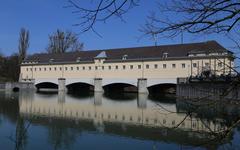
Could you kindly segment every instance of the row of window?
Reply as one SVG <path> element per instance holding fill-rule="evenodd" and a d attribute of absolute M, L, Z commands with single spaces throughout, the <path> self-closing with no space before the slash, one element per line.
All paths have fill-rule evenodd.
<path fill-rule="evenodd" d="M 95 68 L 93 69 L 97 70 L 101 68 L 102 70 L 107 69 L 111 70 L 112 69 L 119 69 L 119 66 L 117 65 L 115 66 L 95 66 Z M 92 70 L 92 66 L 87 66 L 89 67 L 83 66 L 82 65 L 82 70 Z M 57 71 L 57 67 L 48 67 L 49 71 L 53 70 Z M 74 70 L 74 67 L 64 67 L 66 71 L 69 70 Z M 45 67 L 43 68 L 38 68 L 38 71 L 47 71 L 47 68 Z M 163 64 L 162 67 L 163 69 L 167 68 L 167 64 Z M 129 69 L 134 69 L 134 65 L 129 65 Z M 142 65 L 137 65 L 137 69 L 142 69 Z M 33 69 L 31 68 L 26 68 L 26 71 L 33 71 Z M 147 64 L 145 67 L 146 69 L 150 69 L 150 65 Z M 122 65 L 122 69 L 127 69 L 127 66 L 126 65 Z M 154 66 L 155 69 L 159 68 L 159 66 L 160 65 L 156 64 Z M 172 68 L 176 68 L 176 64 L 172 64 Z M 183 68 L 185 68 L 186 65 L 183 62 L 182 67 Z M 80 70 L 80 67 L 78 66 L 77 65 L 76 70 Z M 62 67 L 58 67 L 60 71 L 62 71 Z M 34 68 L 34 71 L 37 71 L 37 68 Z"/>
<path fill-rule="evenodd" d="M 113 69 L 117 69 L 115 70 L 119 69 L 119 66 L 117 65 L 115 66 L 95 66 L 95 70 L 97 70 L 101 68 L 102 70 L 107 69 L 109 70 Z M 82 70 L 92 70 L 92 66 L 85 67 L 87 66 L 82 66 Z M 49 71 L 53 70 L 57 71 L 57 67 L 49 67 L 48 69 Z M 74 70 L 74 67 L 64 67 L 66 71 L 69 70 Z M 38 71 L 47 71 L 47 68 L 45 67 L 43 68 L 38 68 Z M 158 69 L 159 67 L 159 65 L 158 64 L 154 64 L 154 69 Z M 182 63 L 181 66 L 181 68 L 186 68 L 186 64 L 184 63 Z M 162 68 L 165 69 L 167 68 L 167 64 L 162 64 Z M 126 65 L 122 65 L 122 69 L 124 70 L 128 68 L 127 67 Z M 145 67 L 146 69 L 150 69 L 150 65 L 148 63 Z M 137 69 L 142 69 L 142 65 L 137 65 Z M 33 71 L 33 69 L 31 68 L 26 68 L 26 71 Z M 129 65 L 129 69 L 133 69 L 134 67 L 134 65 Z M 193 63 L 193 67 L 197 67 L 198 66 L 197 63 Z M 171 67 L 172 68 L 176 68 L 176 64 L 172 64 Z M 218 63 L 218 67 L 222 67 L 222 63 Z M 80 67 L 78 66 L 77 65 L 76 70 L 80 70 Z M 205 63 L 205 66 L 209 66 L 209 63 Z M 62 67 L 59 67 L 59 71 L 62 71 Z M 37 71 L 37 68 L 34 68 L 34 71 Z"/>

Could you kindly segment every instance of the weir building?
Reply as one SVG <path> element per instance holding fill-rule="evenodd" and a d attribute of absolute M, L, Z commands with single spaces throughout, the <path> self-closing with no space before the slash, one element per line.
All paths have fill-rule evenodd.
<path fill-rule="evenodd" d="M 77 52 L 71 52 L 59 54 L 35 54 L 27 57 L 21 65 L 20 82 L 33 82 L 36 87 L 39 88 L 46 83 L 50 83 L 57 86 L 60 91 L 65 90 L 68 85 L 79 83 L 93 86 L 94 91 L 103 91 L 103 87 L 114 84 L 124 84 L 136 86 L 139 93 L 148 93 L 148 88 L 160 84 L 176 84 L 178 77 L 187 77 L 201 75 L 204 71 L 208 71 L 213 75 L 224 75 L 231 74 L 234 66 L 234 57 L 232 53 L 215 41 L 209 41 L 205 42 L 171 45 L 154 46 L 146 47 L 124 48 L 104 50 L 81 51 Z"/>

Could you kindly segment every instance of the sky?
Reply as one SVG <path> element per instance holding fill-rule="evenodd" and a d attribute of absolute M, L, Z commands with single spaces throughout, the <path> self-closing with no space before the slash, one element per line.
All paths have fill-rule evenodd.
<path fill-rule="evenodd" d="M 72 8 L 65 8 L 64 6 L 68 5 L 67 0 L 6 0 L 1 2 L 0 9 L 0 53 L 7 55 L 18 52 L 18 44 L 19 32 L 22 26 L 30 31 L 30 46 L 27 54 L 46 52 L 46 48 L 48 43 L 48 36 L 58 29 L 65 30 L 70 30 L 77 33 L 81 33 L 81 28 L 72 25 L 81 22 L 80 17 L 72 13 Z M 150 12 L 156 10 L 156 1 L 141 0 L 139 6 L 132 9 L 123 17 L 126 22 L 124 22 L 117 18 L 112 18 L 105 23 L 96 24 L 95 28 L 102 36 L 102 38 L 91 32 L 87 32 L 78 36 L 80 41 L 84 43 L 84 50 L 96 50 L 116 48 L 133 47 L 150 46 L 154 45 L 154 41 L 148 37 L 144 37 L 139 40 L 142 34 L 139 30 L 146 20 L 146 18 Z M 231 48 L 233 43 L 223 35 L 196 35 L 184 34 L 184 43 L 201 42 L 211 40 L 215 40 L 228 49 Z M 180 43 L 182 38 L 177 37 L 173 39 L 165 38 L 158 38 L 157 45 L 175 44 Z M 82 3 L 86 3 L 87 0 L 82 0 Z M 178 17 L 177 14 L 172 17 Z"/>

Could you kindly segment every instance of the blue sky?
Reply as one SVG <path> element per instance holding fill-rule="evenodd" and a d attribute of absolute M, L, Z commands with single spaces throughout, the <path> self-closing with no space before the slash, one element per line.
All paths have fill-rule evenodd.
<path fill-rule="evenodd" d="M 30 32 L 30 47 L 28 51 L 29 54 L 40 52 L 44 52 L 48 42 L 48 35 L 57 30 L 55 29 L 70 30 L 80 34 L 81 29 L 72 25 L 79 22 L 77 14 L 72 14 L 70 8 L 62 8 L 67 5 L 67 0 L 8 0 L 6 1 L 2 1 L 0 7 L 0 46 L 0 52 L 7 55 L 17 52 L 19 31 L 21 27 L 27 28 Z M 154 45 L 154 41 L 146 37 L 142 38 L 139 42 L 139 38 L 142 34 L 139 30 L 141 25 L 145 23 L 146 16 L 157 7 L 155 1 L 142 0 L 139 6 L 133 9 L 123 17 L 127 21 L 125 23 L 116 18 L 111 19 L 105 23 L 100 23 L 96 25 L 96 30 L 104 37 L 102 38 L 98 37 L 95 33 L 89 32 L 79 35 L 79 40 L 83 42 L 85 46 L 85 50 L 105 49 L 127 47 L 133 47 Z M 212 40 L 216 40 L 225 47 L 228 48 L 232 47 L 232 42 L 223 35 L 199 35 L 195 36 L 188 34 L 184 34 L 184 43 Z M 173 39 L 162 38 L 157 40 L 159 45 L 180 43 L 180 36 Z M 175 15 L 172 19 L 179 16 Z M 84 4 L 87 1 L 82 0 Z"/>

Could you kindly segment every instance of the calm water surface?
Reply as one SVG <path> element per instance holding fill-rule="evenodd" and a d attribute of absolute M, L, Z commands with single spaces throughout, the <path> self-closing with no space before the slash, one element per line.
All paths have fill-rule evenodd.
<path fill-rule="evenodd" d="M 181 149 L 240 149 L 240 127 L 236 125 L 236 121 L 240 118 L 240 107 L 236 105 L 230 105 L 210 104 L 197 106 L 177 100 L 172 100 L 164 98 L 152 98 L 146 95 L 126 94 L 116 94 L 104 95 L 100 93 L 81 95 L 72 95 L 61 93 L 60 94 L 27 92 L 16 93 L 0 93 L 0 149 L 7 150 L 22 149 L 26 150 L 59 149 L 65 150 L 66 149 L 76 150 L 83 149 L 101 149 L 106 150 L 110 149 L 119 150 L 131 150 L 136 149 L 140 150 Z"/>

